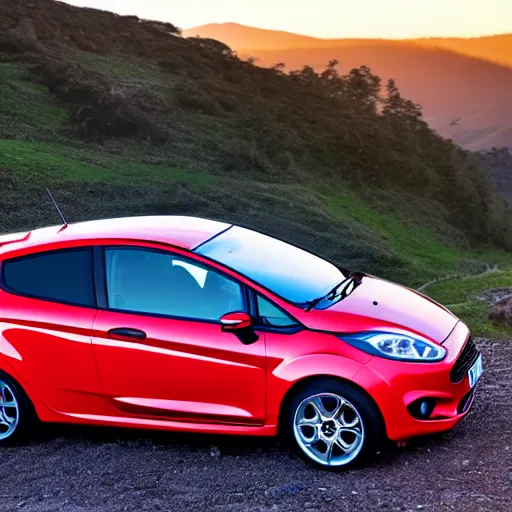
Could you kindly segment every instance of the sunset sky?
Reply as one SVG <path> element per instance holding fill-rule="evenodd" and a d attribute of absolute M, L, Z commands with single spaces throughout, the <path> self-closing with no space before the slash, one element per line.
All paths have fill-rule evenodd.
<path fill-rule="evenodd" d="M 140 17 L 168 21 L 185 29 L 209 23 L 232 22 L 263 28 L 281 30 L 324 38 L 367 37 L 402 38 L 428 36 L 458 36 L 465 37 L 512 32 L 512 0 L 66 0 L 69 4 L 106 9 L 123 14 L 134 14 Z"/>

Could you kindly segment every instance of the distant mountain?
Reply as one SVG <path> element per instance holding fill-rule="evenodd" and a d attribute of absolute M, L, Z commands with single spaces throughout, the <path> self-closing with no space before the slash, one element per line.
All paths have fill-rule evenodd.
<path fill-rule="evenodd" d="M 318 43 L 321 39 L 291 33 L 283 31 L 277 31 L 254 28 L 234 23 L 214 23 L 183 31 L 183 37 L 190 37 L 199 36 L 205 38 L 210 38 L 220 40 L 232 48 L 239 50 L 257 48 L 263 50 L 267 50 L 316 47 Z M 330 46 L 331 40 L 325 40 Z"/>
<path fill-rule="evenodd" d="M 353 39 L 320 39 L 283 32 L 258 29 L 230 23 L 208 25 L 185 31 L 184 36 L 198 35 L 219 40 L 238 51 L 242 57 L 256 57 L 258 66 L 268 67 L 280 62 L 285 63 L 288 70 L 296 69 L 308 64 L 319 70 L 335 57 L 340 63 L 339 70 L 345 72 L 352 68 L 365 64 L 384 79 L 394 78 L 404 95 L 421 104 L 427 121 L 441 134 L 470 149 L 483 149 L 495 146 L 512 146 L 512 68 L 504 64 L 512 64 L 512 35 L 507 35 L 466 39 L 427 39 L 405 40 Z"/>
<path fill-rule="evenodd" d="M 415 40 L 416 43 L 428 46 L 435 46 L 450 50 L 459 53 L 510 67 L 512 67 L 512 34 L 502 34 L 504 35 L 489 36 L 474 38 L 432 38 Z"/>
<path fill-rule="evenodd" d="M 352 38 L 330 39 L 312 37 L 283 31 L 269 30 L 246 26 L 235 23 L 213 23 L 182 31 L 185 37 L 198 36 L 220 40 L 237 51 L 306 49 L 319 48 L 340 48 L 348 46 L 373 46 L 381 42 L 394 42 L 412 44 L 448 50 L 468 56 L 490 61 L 505 66 L 512 67 L 512 34 L 506 34 L 468 38 L 429 38 L 390 40 L 377 38 L 373 39 L 362 39 Z"/>
<path fill-rule="evenodd" d="M 466 117 L 460 124 L 457 123 L 444 129 L 443 134 L 457 141 L 463 146 L 473 150 L 482 150 L 494 147 L 500 148 L 505 147 L 512 148 L 512 101 L 498 103 L 493 107 L 484 108 L 471 116 Z"/>

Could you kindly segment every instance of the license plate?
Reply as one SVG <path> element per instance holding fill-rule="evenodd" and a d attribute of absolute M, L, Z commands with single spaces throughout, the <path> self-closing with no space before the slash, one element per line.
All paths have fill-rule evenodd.
<path fill-rule="evenodd" d="M 469 378 L 470 387 L 473 388 L 479 380 L 483 372 L 483 360 L 482 355 L 480 355 L 477 360 L 474 364 L 469 370 L 468 374 Z"/>

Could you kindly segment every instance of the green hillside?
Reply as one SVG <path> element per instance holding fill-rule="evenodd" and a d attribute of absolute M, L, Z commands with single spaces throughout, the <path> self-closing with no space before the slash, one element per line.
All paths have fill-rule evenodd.
<path fill-rule="evenodd" d="M 379 78 L 363 67 L 341 77 L 333 64 L 321 75 L 306 68 L 289 76 L 242 61 L 220 43 L 208 40 L 182 38 L 173 26 L 86 9 L 79 9 L 49 0 L 0 1 L 0 231 L 5 232 L 55 223 L 59 220 L 43 191 L 49 186 L 70 221 L 142 214 L 189 214 L 235 222 L 268 232 L 318 253 L 338 263 L 415 286 L 444 274 L 480 272 L 486 262 L 507 266 L 512 260 L 508 252 L 512 244 L 511 216 L 506 205 L 494 195 L 488 177 L 471 155 L 434 134 L 422 120 L 420 110 L 389 83 L 387 96 L 381 98 Z"/>

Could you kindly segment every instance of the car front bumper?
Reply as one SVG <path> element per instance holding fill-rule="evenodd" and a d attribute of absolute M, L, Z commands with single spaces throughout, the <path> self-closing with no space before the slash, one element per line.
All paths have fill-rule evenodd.
<path fill-rule="evenodd" d="M 360 383 L 371 395 L 382 413 L 388 439 L 395 441 L 399 441 L 418 436 L 451 430 L 469 411 L 473 402 L 476 385 L 471 388 L 467 371 L 463 372 L 461 382 L 452 382 L 450 374 L 459 357 L 465 357 L 463 351 L 469 340 L 470 332 L 463 322 L 459 322 L 443 344 L 447 351 L 445 359 L 438 363 L 408 363 L 375 357 L 364 366 L 358 373 L 355 380 Z M 424 401 L 429 404 L 427 417 L 418 418 L 419 405 Z"/>

